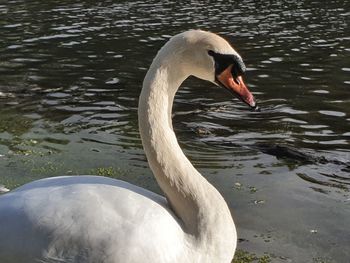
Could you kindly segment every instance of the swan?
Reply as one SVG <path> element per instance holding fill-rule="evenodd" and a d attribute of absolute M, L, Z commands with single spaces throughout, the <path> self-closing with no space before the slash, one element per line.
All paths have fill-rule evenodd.
<path fill-rule="evenodd" d="M 5 263 L 70 262 L 81 263 L 137 263 L 141 262 L 164 263 L 230 263 L 235 251 L 237 238 L 235 225 L 227 204 L 220 194 L 193 166 L 181 150 L 172 127 L 171 116 L 172 106 L 175 94 L 182 82 L 191 75 L 214 83 L 227 89 L 251 107 L 256 108 L 255 99 L 244 83 L 242 77 L 245 67 L 241 57 L 226 40 L 213 33 L 199 30 L 192 30 L 175 35 L 162 47 L 153 61 L 145 77 L 139 101 L 138 116 L 140 134 L 149 165 L 165 197 L 126 182 L 105 177 L 85 175 L 77 176 L 64 176 L 42 179 L 24 185 L 0 196 L 0 261 Z"/>

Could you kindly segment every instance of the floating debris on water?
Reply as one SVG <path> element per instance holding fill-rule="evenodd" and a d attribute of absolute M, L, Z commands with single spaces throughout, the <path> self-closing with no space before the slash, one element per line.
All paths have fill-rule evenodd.
<path fill-rule="evenodd" d="M 242 188 L 242 184 L 238 182 L 237 182 L 234 184 L 235 188 L 240 190 Z"/>
<path fill-rule="evenodd" d="M 253 186 L 249 186 L 250 193 L 254 193 L 257 192 L 257 188 Z"/>
<path fill-rule="evenodd" d="M 197 127 L 195 131 L 197 135 L 201 136 L 205 136 L 212 135 L 212 132 L 211 134 L 210 130 L 207 129 L 202 127 Z"/>
<path fill-rule="evenodd" d="M 254 200 L 254 204 L 256 205 L 260 204 L 264 204 L 267 202 L 264 200 Z"/>

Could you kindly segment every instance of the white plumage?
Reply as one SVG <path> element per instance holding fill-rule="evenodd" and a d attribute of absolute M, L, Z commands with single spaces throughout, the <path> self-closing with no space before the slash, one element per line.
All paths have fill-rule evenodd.
<path fill-rule="evenodd" d="M 7 263 L 12 262 L 136 262 L 142 258 L 147 262 L 170 262 L 175 260 L 181 244 L 171 237 L 178 237 L 182 230 L 174 215 L 167 206 L 165 198 L 139 187 L 122 181 L 109 178 L 94 176 L 74 176 L 72 177 L 57 177 L 40 180 L 25 185 L 0 198 L 0 248 L 1 262 Z M 153 248 L 160 244 L 156 242 L 161 242 L 162 252 Z"/>

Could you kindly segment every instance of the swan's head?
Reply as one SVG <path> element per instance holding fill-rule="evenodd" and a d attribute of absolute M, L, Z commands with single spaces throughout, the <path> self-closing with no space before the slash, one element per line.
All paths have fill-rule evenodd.
<path fill-rule="evenodd" d="M 173 38 L 175 43 L 182 46 L 181 54 L 182 62 L 188 72 L 197 77 L 214 83 L 226 89 L 251 107 L 255 109 L 257 108 L 254 97 L 245 84 L 243 80 L 243 76 L 246 69 L 241 57 L 232 47 L 228 42 L 216 34 L 199 30 L 191 30 L 178 35 Z"/>

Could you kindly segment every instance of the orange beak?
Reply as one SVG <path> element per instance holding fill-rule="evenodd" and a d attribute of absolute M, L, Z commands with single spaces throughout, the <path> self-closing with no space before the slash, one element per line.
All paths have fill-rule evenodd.
<path fill-rule="evenodd" d="M 243 77 L 239 76 L 235 79 L 233 77 L 231 72 L 232 68 L 232 64 L 223 71 L 223 72 L 216 76 L 221 85 L 232 93 L 236 96 L 241 100 L 247 104 L 252 108 L 257 108 L 256 103 L 254 97 L 247 87 L 243 81 Z"/>

